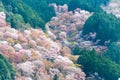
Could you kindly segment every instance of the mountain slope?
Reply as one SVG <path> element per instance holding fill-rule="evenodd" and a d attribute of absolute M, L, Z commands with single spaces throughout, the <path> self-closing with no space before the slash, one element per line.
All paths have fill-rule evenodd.
<path fill-rule="evenodd" d="M 37 28 L 43 28 L 41 29 L 45 30 L 45 23 L 50 20 L 50 19 L 54 14 L 54 10 L 47 5 L 46 2 L 42 1 L 44 2 L 42 4 L 38 4 L 38 6 L 34 6 L 36 5 L 36 1 L 35 3 L 28 4 L 26 4 L 31 2 L 26 2 L 26 3 L 20 0 L 2 0 L 2 2 L 4 6 L 5 10 L 7 14 L 7 21 L 9 21 L 14 28 L 21 28 L 13 25 L 15 25 L 19 23 L 17 22 L 15 22 L 14 19 L 14 14 L 16 14 L 21 15 L 25 23 L 29 23 L 32 27 Z M 46 14 L 51 13 L 51 16 L 50 14 L 48 15 Z M 23 23 L 24 25 L 24 23 L 20 21 L 18 22 Z M 44 7 L 40 8 L 42 7 L 40 6 L 46 6 Z M 34 9 L 35 7 L 35 11 Z"/>

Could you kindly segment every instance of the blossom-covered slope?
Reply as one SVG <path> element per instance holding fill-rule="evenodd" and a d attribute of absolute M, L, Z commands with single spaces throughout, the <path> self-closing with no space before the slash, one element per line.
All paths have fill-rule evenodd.
<path fill-rule="evenodd" d="M 81 69 L 77 67 L 78 65 L 74 63 L 77 59 L 79 57 L 71 55 L 71 51 L 67 46 L 63 46 L 61 43 L 56 40 L 53 41 L 51 38 L 49 38 L 48 34 L 44 33 L 41 29 L 33 29 L 25 30 L 22 32 L 10 27 L 10 25 L 6 25 L 6 22 L 5 24 L 3 24 L 7 26 L 2 26 L 0 28 L 0 52 L 12 63 L 15 68 L 17 72 L 16 77 L 15 75 L 15 80 L 52 80 L 57 77 L 58 79 L 63 80 L 81 80 L 79 79 L 85 80 L 85 74 Z M 2 25 L 2 23 L 0 24 Z"/>
<path fill-rule="evenodd" d="M 68 11 L 68 7 L 67 5 L 59 6 L 61 5 L 57 6 L 56 4 L 51 4 L 51 6 L 54 6 L 56 12 L 56 16 L 51 19 L 51 22 L 50 20 L 47 24 L 49 27 L 48 31 L 49 30 L 53 33 L 55 37 L 53 38 L 55 38 L 61 43 L 63 44 L 61 45 L 65 45 L 72 49 L 76 47 L 74 46 L 80 46 L 78 47 L 82 50 L 83 49 L 91 50 L 94 49 L 98 52 L 102 52 L 106 51 L 107 47 L 105 46 L 98 45 L 97 42 L 93 42 L 93 41 L 96 37 L 96 33 L 92 33 L 92 32 L 88 35 L 83 36 L 82 31 L 83 31 L 83 27 L 86 21 L 89 17 L 93 15 L 93 12 L 89 12 L 84 10 L 82 10 L 79 8 L 78 8 L 73 11 Z"/>
<path fill-rule="evenodd" d="M 40 29 L 35 29 L 31 28 L 21 31 L 17 30 L 13 28 L 5 21 L 6 17 L 4 12 L 1 12 L 0 16 L 3 18 L 1 18 L 0 27 L 0 52 L 12 63 L 15 68 L 17 72 L 16 77 L 15 75 L 15 80 L 56 80 L 56 78 L 62 80 L 85 80 L 86 75 L 85 74 L 80 68 L 81 65 L 76 64 L 77 62 L 78 56 L 74 56 L 72 52 L 72 50 L 76 45 L 80 47 L 78 48 L 91 50 L 94 49 L 98 52 L 100 52 L 104 50 L 106 50 L 106 46 L 102 46 L 96 45 L 92 41 L 86 40 L 82 37 L 82 29 L 85 22 L 93 13 L 87 12 L 89 11 L 82 10 L 78 8 L 73 11 L 68 11 L 68 5 L 58 6 L 56 4 L 52 4 L 49 6 L 54 6 L 55 12 L 56 12 L 56 16 L 51 19 L 46 25 L 47 32 L 44 32 Z M 97 35 L 92 33 L 91 34 L 86 37 L 89 37 L 93 38 Z"/>
<path fill-rule="evenodd" d="M 109 4 L 106 6 L 102 6 L 103 9 L 109 13 L 111 13 L 115 15 L 116 15 L 116 17 L 120 18 L 120 1 L 118 0 L 110 0 Z"/>

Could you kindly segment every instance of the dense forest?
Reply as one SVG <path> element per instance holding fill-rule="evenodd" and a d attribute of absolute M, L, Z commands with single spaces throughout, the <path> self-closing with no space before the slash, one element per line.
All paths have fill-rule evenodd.
<path fill-rule="evenodd" d="M 116 43 L 111 43 L 108 47 L 108 51 L 102 54 L 100 53 L 98 53 L 94 50 L 89 51 L 87 50 L 82 50 L 78 48 L 80 47 L 76 46 L 73 50 L 74 55 L 80 55 L 77 61 L 77 63 L 82 65 L 81 67 L 85 72 L 87 75 L 87 77 L 94 76 L 96 75 L 93 74 L 97 74 L 97 76 L 95 78 L 95 80 L 102 80 L 102 77 L 105 80 L 117 80 L 119 78 L 120 74 L 120 52 L 119 48 L 120 50 L 120 45 L 119 45 Z"/>
<path fill-rule="evenodd" d="M 106 41 L 114 42 L 119 40 L 120 38 L 120 31 L 119 33 L 120 29 L 120 26 L 119 28 L 120 23 L 120 19 L 116 18 L 115 16 L 111 14 L 107 14 L 106 12 L 102 11 L 101 12 L 97 12 L 92 15 L 86 22 L 83 29 L 83 34 L 85 35 L 90 33 L 90 32 L 94 33 L 95 32 L 97 34 L 95 40 L 95 42 L 98 38 L 100 40 L 99 44 L 103 45 L 105 42 Z"/>
<path fill-rule="evenodd" d="M 95 73 L 96 72 L 102 77 L 106 80 L 117 80 L 119 78 L 120 74 L 120 70 L 118 69 L 120 69 L 120 65 L 119 65 L 104 57 L 100 55 L 93 50 L 94 51 L 81 51 L 80 54 L 81 55 L 78 60 L 78 64 L 81 64 L 83 67 L 83 69 L 86 73 L 88 77 L 89 75 Z"/>
<path fill-rule="evenodd" d="M 74 10 L 75 8 L 80 7 L 82 9 L 92 12 L 98 12 L 102 10 L 100 6 L 102 5 L 100 4 L 108 5 L 106 4 L 110 1 L 108 0 L 98 0 L 100 1 L 96 0 L 70 0 L 72 1 L 68 4 L 69 6 L 69 10 Z"/>

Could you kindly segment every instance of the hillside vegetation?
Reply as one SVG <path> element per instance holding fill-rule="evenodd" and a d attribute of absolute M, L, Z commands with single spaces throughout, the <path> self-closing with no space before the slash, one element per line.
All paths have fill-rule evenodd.
<path fill-rule="evenodd" d="M 117 80 L 119 78 L 120 74 L 120 65 L 116 64 L 110 60 L 102 56 L 101 56 L 98 54 L 93 50 L 94 51 L 84 51 L 80 52 L 80 56 L 81 55 L 78 60 L 78 63 L 82 65 L 83 65 L 83 69 L 87 75 L 87 76 L 91 76 L 90 75 L 95 73 L 96 72 L 103 78 L 106 80 Z M 95 79 L 98 80 L 103 80 L 101 79 L 97 78 L 99 79 Z"/>
<path fill-rule="evenodd" d="M 49 7 L 50 2 L 51 3 L 55 3 L 59 5 L 68 4 L 69 6 L 69 10 L 73 10 L 77 8 L 85 9 L 86 10 L 91 11 L 95 11 L 93 12 L 99 11 L 101 10 L 100 6 L 101 4 L 105 4 L 106 5 L 109 0 L 99 0 L 101 1 L 93 0 L 94 1 L 88 0 L 64 0 L 66 1 L 62 0 L 33 0 L 35 1 L 31 0 L 1 0 L 4 6 L 7 16 L 7 21 L 11 23 L 12 27 L 17 28 L 17 29 L 26 27 L 26 25 L 24 24 L 28 23 L 34 28 L 43 28 L 41 29 L 45 30 L 45 23 L 49 21 L 54 15 L 55 17 L 55 13 L 53 7 Z M 17 21 L 16 19 L 17 17 Z M 21 20 L 22 18 L 22 22 Z M 20 16 L 22 17 L 19 17 Z"/>
<path fill-rule="evenodd" d="M 0 54 L 0 80 L 14 80 L 15 72 L 15 70 L 12 66 L 6 59 L 5 56 L 4 58 L 2 54 Z"/>
<path fill-rule="evenodd" d="M 113 15 L 112 14 L 108 14 L 105 12 L 97 12 L 93 14 L 85 23 L 83 30 L 83 34 L 85 35 L 91 33 L 89 32 L 96 33 L 97 34 L 95 40 L 95 41 L 99 39 L 99 41 L 100 39 L 99 44 L 103 45 L 105 42 L 106 41 L 114 42 L 119 40 L 120 38 L 120 31 L 119 33 L 120 29 L 120 26 L 119 28 L 120 23 L 120 19 L 119 19 Z"/>
<path fill-rule="evenodd" d="M 47 4 L 45 0 L 39 1 L 41 0 L 37 0 L 31 3 L 31 1 L 29 0 L 28 1 L 26 0 L 21 1 L 23 0 L 2 0 L 2 2 L 5 8 L 7 15 L 7 21 L 11 23 L 12 27 L 17 28 L 21 28 L 17 26 L 19 25 L 17 24 L 22 23 L 20 24 L 28 23 L 34 28 L 43 28 L 41 29 L 45 30 L 45 23 L 50 20 L 50 19 L 54 14 L 55 16 L 53 8 L 50 8 Z M 38 5 L 35 4 L 38 3 Z M 17 22 L 16 20 L 17 17 Z M 22 18 L 22 22 L 21 20 Z M 40 3 L 42 4 L 39 4 Z M 20 16 L 22 17 L 19 17 Z"/>
<path fill-rule="evenodd" d="M 0 21 L 1 26 L 0 29 L 0 51 L 5 57 L 0 54 L 0 80 L 22 80 L 20 79 L 29 80 L 117 80 L 120 76 L 120 19 L 111 13 L 110 15 L 102 9 L 101 5 L 107 6 L 107 5 L 110 0 L 0 0 L 1 23 Z M 7 26 L 6 21 L 10 23 L 9 27 Z M 13 63 L 15 70 L 13 67 L 10 63 Z M 56 4 L 50 4 L 54 2 Z M 36 29 L 40 27 L 42 29 Z M 46 29 L 45 24 L 47 27 Z"/>

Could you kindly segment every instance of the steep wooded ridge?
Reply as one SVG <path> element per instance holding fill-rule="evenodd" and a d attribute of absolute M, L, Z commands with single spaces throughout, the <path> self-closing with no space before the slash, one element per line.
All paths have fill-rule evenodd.
<path fill-rule="evenodd" d="M 116 9 L 115 11 L 109 11 L 115 9 L 119 5 L 117 5 L 119 1 L 115 0 L 75 0 L 0 0 L 0 58 L 0 80 L 117 80 L 120 76 L 120 26 L 119 28 L 120 23 L 119 14 Z M 114 4 L 114 7 L 110 6 Z"/>

